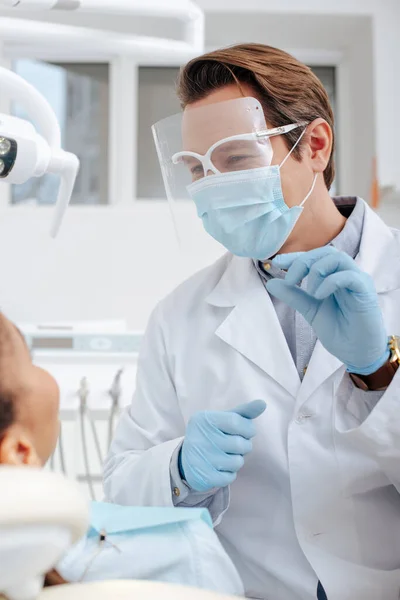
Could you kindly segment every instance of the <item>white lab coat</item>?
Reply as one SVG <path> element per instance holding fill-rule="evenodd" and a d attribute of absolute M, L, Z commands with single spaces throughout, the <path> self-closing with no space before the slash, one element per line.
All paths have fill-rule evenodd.
<path fill-rule="evenodd" d="M 225 410 L 254 399 L 264 399 L 269 407 L 258 420 L 254 448 L 230 490 L 230 506 L 215 529 L 241 574 L 248 595 L 273 600 L 316 599 L 317 579 L 321 580 L 329 600 L 399 600 L 400 589 L 400 370 L 379 402 L 375 392 L 362 392 L 354 387 L 341 362 L 317 343 L 306 374 L 301 383 L 272 303 L 251 260 L 227 255 L 183 284 L 157 307 L 150 321 L 141 356 L 135 397 L 129 410 L 123 415 L 105 469 L 105 486 L 108 499 L 123 504 L 172 505 L 169 470 L 171 457 L 184 435 L 187 422 L 196 411 L 207 409 Z M 367 207 L 361 246 L 357 261 L 361 268 L 373 276 L 383 311 L 388 334 L 400 334 L 400 232 L 392 231 Z"/>

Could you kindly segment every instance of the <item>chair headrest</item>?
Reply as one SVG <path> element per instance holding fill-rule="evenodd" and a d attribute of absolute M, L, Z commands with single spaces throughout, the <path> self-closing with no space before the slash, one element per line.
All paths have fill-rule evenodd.
<path fill-rule="evenodd" d="M 69 546 L 83 536 L 87 529 L 89 521 L 88 505 L 82 497 L 77 485 L 60 475 L 27 467 L 12 467 L 0 466 L 0 593 L 10 600 L 30 600 L 37 597 L 42 585 L 44 574 L 58 562 Z"/>
<path fill-rule="evenodd" d="M 71 531 L 72 543 L 74 543 L 83 536 L 87 529 L 89 522 L 89 508 L 76 483 L 71 481 L 59 474 L 29 467 L 20 467 L 0 466 L 0 528 L 24 525 L 53 525 L 66 527 Z"/>

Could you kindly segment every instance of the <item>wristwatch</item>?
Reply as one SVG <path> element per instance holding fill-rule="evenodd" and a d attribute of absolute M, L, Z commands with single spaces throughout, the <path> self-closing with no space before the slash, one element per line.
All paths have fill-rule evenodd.
<path fill-rule="evenodd" d="M 375 372 L 369 375 L 360 375 L 352 373 L 349 374 L 352 380 L 357 387 L 365 391 L 381 391 L 386 389 L 391 382 L 400 365 L 400 337 L 392 335 L 389 339 L 389 349 L 391 354 L 387 362 Z"/>

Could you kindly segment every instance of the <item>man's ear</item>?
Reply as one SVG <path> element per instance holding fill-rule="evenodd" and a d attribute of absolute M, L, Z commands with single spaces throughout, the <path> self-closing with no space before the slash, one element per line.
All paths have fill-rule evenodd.
<path fill-rule="evenodd" d="M 0 464 L 12 465 L 16 466 L 21 465 L 40 467 L 41 465 L 39 458 L 31 441 L 24 431 L 20 426 L 11 426 L 0 441 Z"/>
<path fill-rule="evenodd" d="M 306 134 L 309 146 L 310 158 L 312 164 L 314 173 L 323 172 L 326 168 L 332 153 L 333 135 L 330 125 L 323 118 L 318 118 L 308 125 Z"/>

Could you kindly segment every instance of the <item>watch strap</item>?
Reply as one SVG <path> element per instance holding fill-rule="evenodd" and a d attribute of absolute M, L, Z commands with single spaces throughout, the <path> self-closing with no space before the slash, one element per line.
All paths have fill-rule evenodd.
<path fill-rule="evenodd" d="M 357 386 L 365 391 L 370 391 L 374 390 L 377 391 L 386 389 L 390 384 L 399 367 L 399 363 L 388 358 L 388 361 L 374 373 L 367 375 L 361 375 L 350 373 L 350 377 Z"/>

